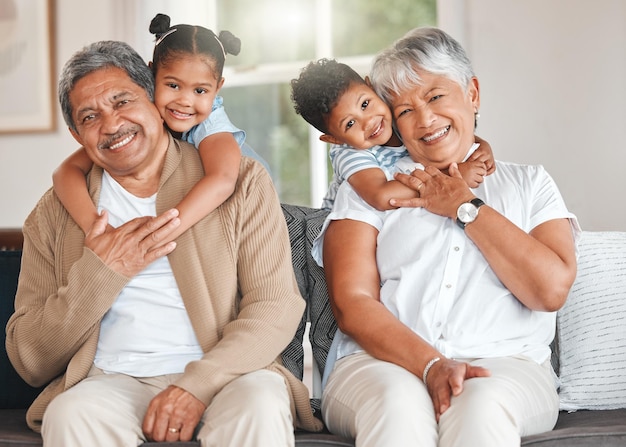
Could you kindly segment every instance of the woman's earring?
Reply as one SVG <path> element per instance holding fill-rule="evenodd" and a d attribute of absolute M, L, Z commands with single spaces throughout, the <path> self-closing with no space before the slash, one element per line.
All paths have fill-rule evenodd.
<path fill-rule="evenodd" d="M 480 118 L 480 114 L 476 108 L 475 113 L 475 120 L 478 120 Z"/>

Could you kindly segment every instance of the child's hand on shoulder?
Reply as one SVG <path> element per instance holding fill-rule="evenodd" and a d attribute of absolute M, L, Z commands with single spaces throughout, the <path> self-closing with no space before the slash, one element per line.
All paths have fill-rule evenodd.
<path fill-rule="evenodd" d="M 458 168 L 463 178 L 467 184 L 471 188 L 475 188 L 479 186 L 484 180 L 484 176 L 488 174 L 488 170 L 485 162 L 479 159 L 472 160 L 471 158 L 466 161 L 458 164 Z"/>
<path fill-rule="evenodd" d="M 494 156 L 491 147 L 489 143 L 477 136 L 475 136 L 475 142 L 479 143 L 479 147 L 475 150 L 465 162 L 457 164 L 463 178 L 470 188 L 475 188 L 483 182 L 485 176 L 493 173 L 496 169 Z"/>
<path fill-rule="evenodd" d="M 490 175 L 494 172 L 496 168 L 495 164 L 495 160 L 492 149 L 489 143 L 481 138 L 475 135 L 475 142 L 479 143 L 479 147 L 472 154 L 467 161 L 471 161 L 478 160 L 484 162 L 486 167 L 487 171 L 486 175 Z"/>

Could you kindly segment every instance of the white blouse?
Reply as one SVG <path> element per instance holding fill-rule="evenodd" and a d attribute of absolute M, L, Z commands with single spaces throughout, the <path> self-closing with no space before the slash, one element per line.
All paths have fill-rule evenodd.
<path fill-rule="evenodd" d="M 555 333 L 556 313 L 529 310 L 502 284 L 476 246 L 452 219 L 434 214 L 422 208 L 403 208 L 387 211 L 378 211 L 363 201 L 348 183 L 344 182 L 338 192 L 334 207 L 313 247 L 313 256 L 321 266 L 323 233 L 330 221 L 349 218 L 370 224 L 378 230 L 377 260 L 381 281 L 381 302 L 405 324 L 448 358 L 479 358 L 523 355 L 541 363 L 550 357 L 550 345 Z M 555 183 L 543 167 L 496 162 L 497 170 L 472 192 L 527 233 L 548 220 L 566 218 L 570 220 L 574 239 L 578 240 L 580 229 L 575 216 L 568 211 Z M 361 350 L 357 343 L 339 331 L 334 344 L 337 356 L 329 355 L 330 364 L 334 360 Z M 407 157 L 396 164 L 395 171 L 409 172 L 421 166 Z M 394 177 L 391 170 L 387 178 Z"/>

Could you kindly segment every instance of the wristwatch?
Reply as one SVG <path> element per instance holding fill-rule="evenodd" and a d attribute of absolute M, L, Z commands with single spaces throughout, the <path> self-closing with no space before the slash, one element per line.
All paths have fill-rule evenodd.
<path fill-rule="evenodd" d="M 475 198 L 470 201 L 463 203 L 458 207 L 457 212 L 457 217 L 456 222 L 464 231 L 467 224 L 473 222 L 477 218 L 480 207 L 485 204 L 480 198 Z"/>

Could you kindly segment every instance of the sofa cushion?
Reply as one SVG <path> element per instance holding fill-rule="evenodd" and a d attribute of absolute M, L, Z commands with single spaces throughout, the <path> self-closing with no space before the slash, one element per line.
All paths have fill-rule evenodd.
<path fill-rule="evenodd" d="M 309 317 L 311 325 L 309 336 L 312 348 L 313 356 L 322 378 L 328 354 L 337 326 L 330 304 L 324 271 L 313 259 L 311 252 L 313 242 L 318 235 L 329 211 L 320 209 L 307 215 L 306 220 L 306 259 L 308 270 L 308 283 Z"/>
<path fill-rule="evenodd" d="M 522 438 L 521 446 L 552 447 L 623 447 L 626 443 L 626 408 L 617 410 L 590 411 L 560 412 L 556 427 L 551 431 Z"/>
<path fill-rule="evenodd" d="M 560 387 L 560 405 L 563 410 L 626 408 L 626 232 L 592 232 L 584 231 L 579 244 L 578 274 L 565 305 L 558 313 L 557 323 Z"/>
<path fill-rule="evenodd" d="M 309 335 L 313 356 L 321 378 L 324 369 L 328 352 L 337 327 L 330 305 L 326 283 L 323 269 L 316 264 L 311 254 L 312 243 L 317 236 L 328 213 L 326 210 L 286 204 L 281 204 L 288 226 L 292 252 L 292 259 L 294 270 L 301 294 L 307 301 L 307 309 L 305 317 L 301 323 L 294 338 L 282 355 L 283 363 L 298 377 L 302 379 L 303 364 L 301 356 L 303 337 L 306 326 L 307 315 L 311 325 Z"/>
<path fill-rule="evenodd" d="M 306 299 L 308 286 L 306 252 L 305 229 L 305 215 L 309 209 L 307 208 L 286 204 L 282 204 L 282 209 L 288 228 L 294 272 L 301 296 Z M 303 380 L 304 356 L 303 341 L 306 325 L 307 316 L 305 311 L 294 337 L 281 356 L 284 366 L 290 370 L 299 380 Z"/>
<path fill-rule="evenodd" d="M 9 360 L 6 351 L 4 339 L 0 348 L 0 409 L 25 408 L 31 403 L 41 390 L 33 388 L 26 384 L 21 377 L 17 374 Z M 0 250 L 0 324 L 4 332 L 8 320 L 14 311 L 14 300 L 21 261 L 21 251 L 17 250 L 13 251 L 8 251 Z"/>

